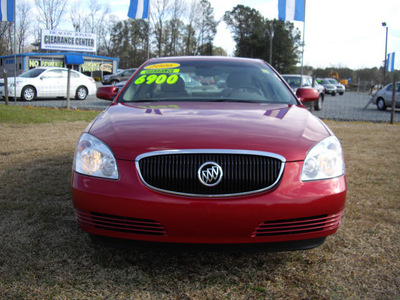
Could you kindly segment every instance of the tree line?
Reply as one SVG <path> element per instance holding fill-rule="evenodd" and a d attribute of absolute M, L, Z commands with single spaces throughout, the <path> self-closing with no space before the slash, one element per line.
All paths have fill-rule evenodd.
<path fill-rule="evenodd" d="M 40 52 L 40 29 L 52 30 L 57 29 L 64 30 L 67 23 L 74 31 L 94 33 L 98 36 L 97 55 L 120 58 L 119 68 L 137 67 L 150 57 L 158 56 L 195 55 L 228 55 L 222 47 L 215 47 L 214 40 L 219 22 L 225 22 L 231 33 L 236 44 L 234 55 L 244 57 L 260 58 L 271 63 L 280 73 L 294 73 L 299 72 L 297 66 L 301 57 L 301 35 L 292 22 L 284 22 L 276 19 L 270 20 L 265 18 L 256 10 L 243 5 L 238 5 L 230 11 L 226 11 L 221 21 L 216 19 L 213 8 L 208 0 L 152 0 L 150 20 L 136 19 L 129 19 L 121 20 L 111 13 L 111 9 L 108 3 L 101 3 L 97 0 L 88 0 L 84 2 L 77 0 L 73 2 L 66 0 L 34 0 L 34 4 L 23 0 L 18 0 L 16 10 L 16 25 L 15 40 L 17 47 L 17 53 L 32 52 Z M 0 56 L 14 54 L 14 24 L 7 22 L 0 22 Z M 359 72 L 367 80 L 373 79 L 379 81 L 381 75 L 373 69 L 367 69 Z M 326 71 L 305 67 L 305 73 L 320 77 L 326 77 Z M 344 78 L 355 77 L 353 70 L 347 69 L 339 72 L 340 76 Z"/>

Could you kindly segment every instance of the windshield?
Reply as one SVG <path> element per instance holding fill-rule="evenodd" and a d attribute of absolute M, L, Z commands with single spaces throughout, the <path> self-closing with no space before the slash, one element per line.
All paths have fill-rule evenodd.
<path fill-rule="evenodd" d="M 161 63 L 149 62 L 135 76 L 124 90 L 119 98 L 118 102 L 163 101 L 226 101 L 231 102 L 239 101 L 296 104 L 295 97 L 283 83 L 273 70 L 263 63 L 258 61 L 206 60 L 173 60 Z"/>
<path fill-rule="evenodd" d="M 45 69 L 35 68 L 36 69 L 32 69 L 18 76 L 21 77 L 29 78 L 33 78 L 37 77 L 45 71 Z"/>

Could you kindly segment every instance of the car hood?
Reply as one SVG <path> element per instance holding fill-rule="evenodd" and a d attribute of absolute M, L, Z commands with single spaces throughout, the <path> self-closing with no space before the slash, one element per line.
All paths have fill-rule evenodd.
<path fill-rule="evenodd" d="M 261 151 L 275 153 L 283 156 L 288 161 L 304 160 L 306 154 L 312 146 L 332 133 L 318 118 L 309 113 L 307 109 L 294 105 L 275 105 L 240 103 L 186 103 L 172 103 L 135 105 L 131 104 L 121 104 L 115 103 L 99 115 L 95 121 L 88 127 L 87 131 L 105 142 L 113 151 L 117 159 L 128 160 L 133 160 L 139 155 L 147 152 L 164 150 L 203 149 L 227 149 Z"/>

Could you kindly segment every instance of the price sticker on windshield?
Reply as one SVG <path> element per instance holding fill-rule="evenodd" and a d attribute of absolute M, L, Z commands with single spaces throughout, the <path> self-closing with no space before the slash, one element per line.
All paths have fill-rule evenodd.
<path fill-rule="evenodd" d="M 179 78 L 179 76 L 175 74 L 169 75 L 165 74 L 155 75 L 157 74 L 153 74 L 149 75 L 145 74 L 135 80 L 135 85 L 147 84 L 149 85 L 154 83 L 157 84 L 161 84 L 166 83 L 172 85 L 178 82 Z"/>

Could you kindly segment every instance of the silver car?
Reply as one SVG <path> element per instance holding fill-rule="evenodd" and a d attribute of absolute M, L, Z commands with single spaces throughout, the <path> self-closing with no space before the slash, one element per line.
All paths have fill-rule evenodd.
<path fill-rule="evenodd" d="M 328 79 L 320 79 L 320 78 L 316 81 L 321 85 L 323 85 L 325 89 L 325 93 L 330 95 L 335 96 L 337 91 L 336 85 L 332 84 Z"/>
<path fill-rule="evenodd" d="M 327 78 L 328 81 L 332 84 L 336 86 L 336 91 L 339 95 L 343 95 L 345 91 L 345 86 L 337 81 L 336 79 L 332 78 Z"/>
<path fill-rule="evenodd" d="M 314 109 L 318 111 L 322 109 L 322 104 L 324 100 L 325 94 L 325 88 L 316 81 L 314 79 L 314 85 L 312 76 L 302 75 L 303 78 L 301 79 L 301 75 L 295 74 L 284 74 L 282 76 L 292 89 L 295 93 L 300 86 L 300 83 L 302 79 L 302 87 L 313 87 L 318 90 L 319 94 L 319 100 L 314 102 Z"/>
<path fill-rule="evenodd" d="M 387 108 L 392 106 L 393 88 L 393 83 L 386 85 L 383 89 L 379 90 L 372 96 L 371 101 L 372 103 L 377 105 L 377 109 L 380 110 L 386 110 Z M 396 82 L 396 99 L 400 99 L 400 82 Z M 396 100 L 396 108 L 400 108 L 400 100 Z"/>

